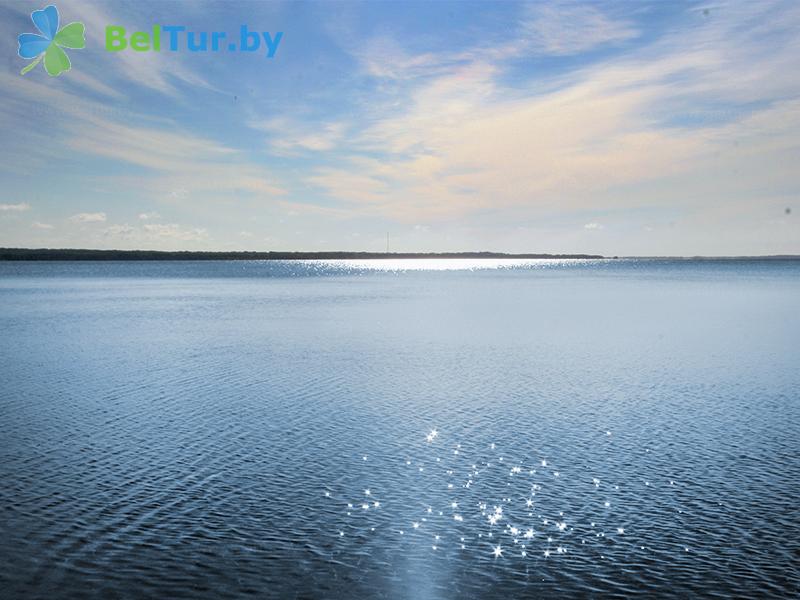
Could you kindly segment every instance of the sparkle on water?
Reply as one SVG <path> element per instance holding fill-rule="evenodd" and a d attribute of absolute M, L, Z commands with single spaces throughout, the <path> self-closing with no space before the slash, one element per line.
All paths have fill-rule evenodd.
<path fill-rule="evenodd" d="M 412 530 L 419 530 L 425 522 L 428 530 L 434 528 L 432 551 L 452 549 L 474 551 L 476 561 L 487 550 L 497 559 L 531 559 L 528 545 L 520 544 L 521 538 L 529 543 L 537 537 L 533 522 L 539 522 L 551 532 L 541 540 L 539 556 L 546 558 L 567 554 L 570 547 L 576 548 L 580 544 L 579 552 L 588 556 L 604 556 L 600 553 L 611 544 L 626 543 L 630 552 L 642 551 L 645 547 L 638 543 L 635 535 L 626 536 L 629 540 L 606 538 L 605 531 L 595 531 L 596 526 L 606 527 L 620 536 L 626 532 L 625 527 L 613 521 L 625 515 L 608 515 L 609 501 L 595 495 L 602 482 L 597 476 L 586 480 L 585 489 L 589 510 L 583 510 L 573 527 L 568 527 L 565 510 L 560 510 L 558 490 L 562 483 L 557 479 L 550 480 L 524 465 L 534 463 L 547 466 L 548 460 L 531 457 L 518 457 L 518 465 L 509 470 L 503 469 L 499 457 L 495 456 L 497 445 L 491 442 L 488 453 L 458 456 L 444 468 L 422 474 L 422 469 L 410 471 L 423 479 L 417 482 L 419 489 L 437 488 L 447 499 L 446 509 L 439 510 L 433 505 L 426 503 L 424 495 L 409 505 L 403 501 L 404 493 L 397 493 L 398 501 L 394 501 L 392 490 L 383 490 L 383 502 L 375 501 L 372 506 L 377 509 L 385 504 L 392 513 L 387 525 L 379 531 L 348 510 L 354 503 L 340 496 L 334 498 L 328 488 L 322 496 L 335 502 L 341 502 L 344 525 L 356 535 L 362 535 L 365 530 L 384 536 L 404 535 L 404 531 L 390 522 L 413 512 L 415 503 L 422 507 L 417 513 L 418 520 L 411 522 Z M 438 453 L 448 445 L 462 447 L 455 439 L 440 440 L 440 430 L 434 427 L 425 437 L 425 445 L 407 449 L 414 459 L 398 458 L 398 470 L 416 464 L 441 462 Z M 675 480 L 664 480 L 658 493 L 669 495 L 672 502 L 679 501 L 674 492 Z M 540 502 L 536 516 L 530 510 L 534 505 L 532 497 L 538 493 L 549 497 L 547 502 Z M 521 551 L 511 555 L 504 554 L 503 545 L 521 545 Z M 450 522 L 436 519 L 428 524 L 430 516 L 445 515 L 446 510 L 452 511 Z M 423 546 L 427 544 L 429 532 L 414 539 Z M 594 532 L 594 545 L 587 547 L 585 535 Z M 373 496 L 372 488 L 364 488 L 364 496 Z M 507 487 L 498 486 L 499 479 L 507 479 Z M 496 496 L 496 489 L 504 489 L 504 495 Z M 510 496 L 505 493 L 509 486 L 514 490 Z M 487 547 L 483 536 L 493 541 Z M 342 530 L 338 528 L 334 531 L 342 538 Z M 613 485 L 615 492 L 619 492 L 619 485 Z M 361 506 L 366 510 L 370 506 L 365 503 Z M 391 545 L 391 538 L 384 543 Z"/>

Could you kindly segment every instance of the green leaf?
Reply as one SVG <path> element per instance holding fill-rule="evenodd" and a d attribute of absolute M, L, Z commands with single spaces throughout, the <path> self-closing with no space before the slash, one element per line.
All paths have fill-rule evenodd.
<path fill-rule="evenodd" d="M 54 43 L 50 45 L 45 53 L 44 65 L 46 70 L 50 76 L 57 76 L 64 72 L 69 70 L 71 66 L 70 60 L 66 54 L 57 44 Z"/>
<path fill-rule="evenodd" d="M 40 63 L 43 58 L 45 54 L 40 54 L 38 57 L 23 68 L 19 74 L 24 75 L 27 73 Z"/>
<path fill-rule="evenodd" d="M 60 46 L 72 49 L 81 49 L 85 48 L 85 28 L 83 23 L 77 22 L 72 22 L 62 28 L 56 35 L 53 41 Z"/>

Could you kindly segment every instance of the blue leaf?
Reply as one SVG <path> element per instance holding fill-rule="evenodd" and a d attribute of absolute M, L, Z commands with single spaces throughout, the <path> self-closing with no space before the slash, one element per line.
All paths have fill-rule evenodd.
<path fill-rule="evenodd" d="M 34 10 L 31 16 L 34 23 L 39 30 L 47 39 L 52 40 L 55 36 L 58 30 L 59 20 L 58 12 L 55 6 L 51 5 L 41 10 L 35 11 Z"/>
<path fill-rule="evenodd" d="M 19 56 L 26 59 L 34 58 L 46 51 L 51 42 L 50 40 L 36 34 L 26 33 L 18 36 L 19 49 L 18 52 Z"/>

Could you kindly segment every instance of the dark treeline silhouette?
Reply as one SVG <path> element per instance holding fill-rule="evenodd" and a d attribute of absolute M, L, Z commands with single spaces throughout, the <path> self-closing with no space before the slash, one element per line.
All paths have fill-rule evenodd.
<path fill-rule="evenodd" d="M 402 259 L 425 258 L 506 258 L 557 259 L 570 258 L 593 259 L 604 258 L 600 255 L 578 254 L 511 254 L 492 252 L 405 253 L 353 252 L 338 251 L 318 252 L 257 252 L 235 251 L 223 252 L 207 251 L 173 251 L 68 249 L 46 249 L 0 248 L 0 260 L 9 261 L 110 261 L 219 260 L 300 260 L 319 259 L 323 260 L 340 259 Z"/>

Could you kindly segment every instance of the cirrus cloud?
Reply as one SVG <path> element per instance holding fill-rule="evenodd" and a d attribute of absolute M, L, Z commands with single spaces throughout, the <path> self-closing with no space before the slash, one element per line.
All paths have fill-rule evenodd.
<path fill-rule="evenodd" d="M 26 203 L 19 203 L 15 204 L 0 204 L 0 212 L 21 212 L 25 211 L 30 210 L 31 206 Z"/>
<path fill-rule="evenodd" d="M 107 219 L 105 212 L 97 212 L 95 213 L 80 213 L 73 215 L 69 217 L 69 221 L 75 223 L 98 223 L 105 222 Z"/>
<path fill-rule="evenodd" d="M 147 224 L 142 227 L 145 232 L 153 236 L 165 238 L 170 238 L 185 241 L 194 241 L 203 239 L 208 236 L 206 228 L 186 228 L 178 224 Z"/>

